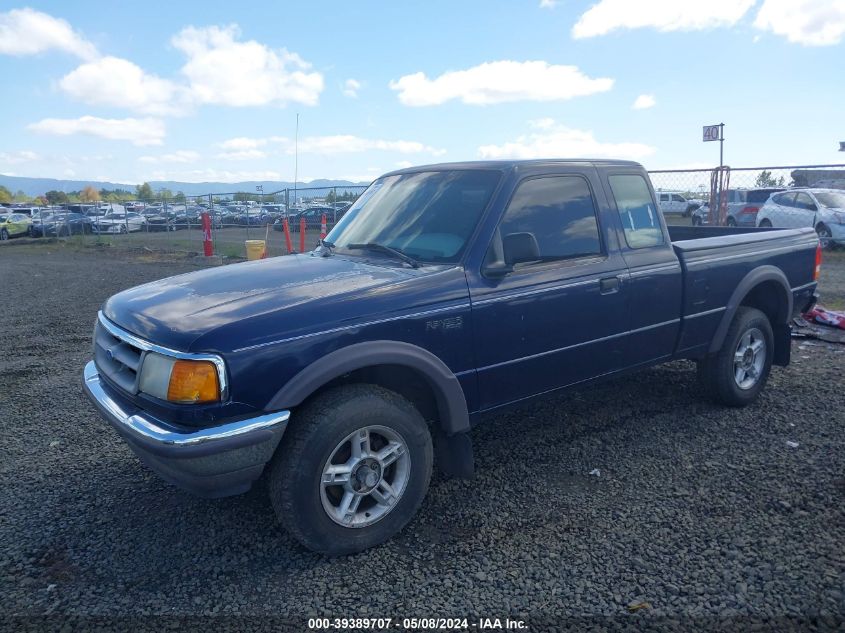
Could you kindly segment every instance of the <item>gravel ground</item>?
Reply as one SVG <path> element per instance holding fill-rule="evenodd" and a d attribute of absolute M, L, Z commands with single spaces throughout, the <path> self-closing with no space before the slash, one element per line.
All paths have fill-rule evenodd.
<path fill-rule="evenodd" d="M 210 501 L 190 497 L 148 473 L 83 398 L 80 375 L 88 356 L 95 313 L 104 299 L 123 288 L 195 268 L 187 261 L 169 262 L 45 245 L 0 248 L 2 278 L 0 384 L 0 610 L 5 628 L 59 623 L 59 616 L 244 615 L 268 617 L 260 620 L 218 619 L 234 628 L 263 625 L 306 630 L 307 616 L 470 617 L 524 618 L 529 630 L 629 628 L 741 630 L 761 622 L 766 630 L 834 630 L 845 625 L 845 449 L 844 347 L 795 341 L 793 366 L 775 369 L 761 400 L 744 410 L 719 409 L 698 397 L 692 364 L 678 362 L 493 417 L 473 431 L 478 473 L 473 482 L 436 479 L 418 517 L 389 544 L 355 556 L 329 559 L 305 551 L 277 525 L 262 486 L 240 497 Z M 136 625 L 164 620 L 107 620 Z M 53 620 L 7 619 L 51 615 Z"/>

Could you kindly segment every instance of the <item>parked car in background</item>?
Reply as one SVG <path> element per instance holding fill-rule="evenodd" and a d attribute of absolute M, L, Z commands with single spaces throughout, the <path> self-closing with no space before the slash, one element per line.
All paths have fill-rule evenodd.
<path fill-rule="evenodd" d="M 686 217 L 691 215 L 694 210 L 700 207 L 703 201 L 698 199 L 688 198 L 680 192 L 668 191 L 657 191 L 659 210 L 664 214 L 680 214 Z"/>
<path fill-rule="evenodd" d="M 31 218 L 24 213 L 13 212 L 9 211 L 2 211 L 0 214 L 0 240 L 5 241 L 11 238 L 30 235 L 32 223 Z"/>
<path fill-rule="evenodd" d="M 778 188 L 732 189 L 727 190 L 727 207 L 726 226 L 752 227 L 756 226 L 757 213 L 773 193 L 784 191 L 784 187 Z M 708 225 L 710 211 L 709 202 L 703 202 L 701 206 L 692 212 L 692 223 L 696 226 Z"/>
<path fill-rule="evenodd" d="M 144 229 L 146 225 L 146 219 L 140 213 L 122 211 L 120 212 L 109 213 L 101 217 L 96 218 L 92 224 L 93 232 L 100 233 L 123 233 L 140 231 Z"/>
<path fill-rule="evenodd" d="M 141 211 L 141 215 L 146 219 L 146 230 L 151 232 L 170 231 L 176 230 L 172 223 L 174 217 L 172 213 L 165 211 L 160 208 L 149 208 Z"/>
<path fill-rule="evenodd" d="M 845 244 L 845 192 L 834 189 L 802 189 L 789 190 L 772 195 L 757 214 L 757 227 L 792 228 L 811 227 L 815 228 L 823 247 L 827 248 L 836 244 Z"/>
<path fill-rule="evenodd" d="M 79 234 L 83 235 L 92 233 L 93 231 L 91 218 L 83 214 L 77 213 L 57 213 L 41 222 L 34 222 L 31 226 L 31 235 L 35 237 L 61 237 Z"/>
<path fill-rule="evenodd" d="M 328 224 L 334 224 L 335 220 L 336 212 L 335 208 L 326 206 L 315 206 L 306 209 L 295 216 L 294 221 L 298 227 L 300 222 L 303 217 L 305 219 L 308 227 L 319 227 L 325 214 Z"/>

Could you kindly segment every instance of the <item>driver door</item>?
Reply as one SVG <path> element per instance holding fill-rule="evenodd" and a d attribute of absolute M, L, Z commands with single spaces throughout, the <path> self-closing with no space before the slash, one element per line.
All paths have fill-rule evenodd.
<path fill-rule="evenodd" d="M 501 259 L 507 271 L 509 243 L 518 242 L 530 260 L 516 263 L 512 271 L 497 278 L 467 271 L 470 288 L 480 410 L 489 409 L 623 368 L 628 314 L 627 284 L 622 284 L 628 270 L 617 248 L 608 248 L 609 236 L 606 222 L 599 222 L 599 210 L 607 207 L 603 200 L 597 204 L 596 195 L 603 196 L 594 168 L 573 169 L 573 173 L 526 177 L 518 186 L 504 214 L 489 249 L 484 270 L 492 270 L 491 261 Z"/>

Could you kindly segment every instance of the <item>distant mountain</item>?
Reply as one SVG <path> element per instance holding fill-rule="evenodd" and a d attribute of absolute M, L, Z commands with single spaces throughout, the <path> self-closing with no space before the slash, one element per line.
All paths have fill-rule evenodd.
<path fill-rule="evenodd" d="M 0 174 L 0 184 L 14 193 L 22 191 L 29 196 L 41 195 L 50 190 L 67 192 L 80 190 L 89 185 L 98 189 L 135 191 L 135 184 L 118 183 L 98 181 L 64 180 L 45 178 L 37 178 L 10 176 Z M 249 181 L 233 183 L 210 182 L 196 183 L 189 183 L 174 181 L 149 181 L 153 190 L 168 189 L 173 192 L 181 191 L 186 195 L 218 194 L 240 192 L 255 193 L 257 185 L 263 187 L 263 192 L 267 194 L 294 186 L 293 182 L 275 181 Z M 298 183 L 297 188 L 357 186 L 370 184 L 366 182 L 353 183 L 352 181 L 320 179 L 305 183 Z"/>

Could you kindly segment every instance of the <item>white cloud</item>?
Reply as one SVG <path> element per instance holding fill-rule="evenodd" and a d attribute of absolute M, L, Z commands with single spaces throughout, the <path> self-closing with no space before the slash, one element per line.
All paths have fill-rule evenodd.
<path fill-rule="evenodd" d="M 299 138 L 298 153 L 330 155 L 357 153 L 369 151 L 389 151 L 405 154 L 426 153 L 434 155 L 441 155 L 446 151 L 415 141 L 372 139 L 351 135 L 325 135 Z M 265 151 L 268 146 L 278 148 L 286 154 L 294 154 L 296 147 L 294 139 L 281 136 L 271 136 L 262 138 L 236 137 L 216 144 L 225 151 L 217 156 L 234 160 L 266 157 L 271 152 Z"/>
<path fill-rule="evenodd" d="M 615 80 L 608 78 L 591 78 L 585 75 L 575 66 L 550 64 L 544 61 L 531 61 L 521 62 L 504 60 L 484 63 L 465 70 L 447 72 L 431 80 L 422 72 L 404 76 L 389 84 L 391 89 L 398 92 L 400 102 L 409 106 L 433 106 L 457 99 L 467 104 L 478 105 L 520 101 L 551 101 L 564 100 L 610 90 Z"/>
<path fill-rule="evenodd" d="M 657 103 L 656 99 L 653 95 L 649 94 L 640 94 L 635 100 L 632 105 L 632 109 L 648 109 L 654 107 Z"/>
<path fill-rule="evenodd" d="M 362 86 L 361 82 L 357 80 L 350 78 L 344 82 L 343 94 L 348 97 L 352 98 L 356 98 L 358 96 L 358 92 Z"/>
<path fill-rule="evenodd" d="M 181 71 L 189 82 L 190 93 L 197 102 L 233 106 L 283 105 L 290 102 L 315 105 L 323 88 L 323 76 L 317 72 L 309 72 L 310 65 L 295 54 L 283 49 L 275 50 L 254 40 L 238 41 L 240 30 L 235 24 L 224 28 L 213 26 L 205 28 L 186 27 L 171 39 L 172 45 L 189 57 Z"/>
<path fill-rule="evenodd" d="M 11 165 L 34 161 L 39 159 L 40 157 L 37 153 L 29 150 L 19 150 L 21 151 L 9 152 L 0 152 L 0 163 Z"/>
<path fill-rule="evenodd" d="M 510 158 L 519 159 L 542 158 L 602 158 L 641 159 L 655 153 L 655 148 L 644 144 L 629 142 L 613 143 L 597 141 L 592 132 L 574 129 L 556 123 L 553 125 L 519 137 L 515 140 L 499 145 L 486 145 L 478 148 L 478 155 L 484 159 L 495 159 Z"/>
<path fill-rule="evenodd" d="M 299 140 L 298 149 L 300 153 L 311 153 L 327 155 L 362 152 L 375 150 L 384 151 L 391 151 L 405 154 L 420 153 L 427 153 L 435 155 L 444 154 L 445 150 L 435 148 L 415 141 L 370 139 L 358 137 L 353 135 L 329 135 L 325 136 L 311 136 Z M 294 153 L 296 147 L 291 139 L 278 139 L 288 154 Z"/>
<path fill-rule="evenodd" d="M 826 46 L 838 44 L 845 35 L 845 0 L 765 0 L 756 17 L 754 26 L 762 30 L 767 30 L 784 37 L 790 42 L 810 46 Z"/>
<path fill-rule="evenodd" d="M 71 97 L 88 104 L 118 107 L 124 107 L 144 114 L 159 115 L 170 115 L 184 113 L 187 106 L 185 91 L 170 81 L 145 72 L 138 66 L 127 60 L 114 57 L 105 57 L 83 64 L 62 78 L 59 83 L 60 88 Z"/>
<path fill-rule="evenodd" d="M 220 148 L 227 150 L 248 150 L 257 148 L 266 145 L 269 139 L 262 138 L 236 137 L 236 138 L 229 139 L 218 144 Z"/>
<path fill-rule="evenodd" d="M 266 158 L 268 156 L 268 152 L 257 149 L 244 149 L 242 150 L 234 150 L 220 153 L 215 156 L 225 160 L 249 160 Z"/>
<path fill-rule="evenodd" d="M 165 127 L 162 120 L 151 118 L 137 119 L 133 118 L 119 119 L 107 119 L 90 116 L 84 116 L 77 119 L 68 119 L 48 118 L 29 125 L 28 129 L 37 132 L 46 134 L 64 136 L 76 134 L 83 134 L 111 140 L 117 140 L 128 141 L 137 146 L 156 145 L 161 145 L 165 136 Z"/>
<path fill-rule="evenodd" d="M 410 161 L 404 160 L 396 163 L 397 168 L 403 169 L 408 168 L 413 166 L 413 163 Z"/>
<path fill-rule="evenodd" d="M 200 154 L 198 152 L 191 150 L 177 150 L 177 151 L 156 156 L 142 156 L 137 160 L 147 163 L 192 163 L 200 159 Z"/>
<path fill-rule="evenodd" d="M 756 2 L 756 0 L 601 0 L 581 15 L 571 31 L 574 38 L 584 38 L 603 35 L 619 29 L 653 28 L 659 31 L 672 31 L 699 30 L 723 26 L 730 26 L 738 22 Z"/>
<path fill-rule="evenodd" d="M 556 7 L 558 3 L 558 0 L 540 0 L 539 7 L 546 9 L 552 9 Z"/>
<path fill-rule="evenodd" d="M 244 171 L 232 171 L 209 168 L 183 171 L 168 171 L 160 170 L 152 172 L 145 180 L 170 180 L 195 183 L 208 182 L 228 182 L 232 183 L 246 181 L 266 181 L 283 180 L 283 175 L 279 172 L 268 170 Z"/>
<path fill-rule="evenodd" d="M 538 129 L 548 129 L 553 127 L 556 125 L 556 121 L 550 117 L 543 118 L 531 120 L 528 123 L 531 128 Z"/>
<path fill-rule="evenodd" d="M 33 55 L 53 49 L 60 50 L 84 59 L 95 59 L 98 54 L 95 46 L 74 30 L 68 22 L 45 13 L 28 8 L 22 8 L 0 13 L 0 54 L 18 56 Z"/>

